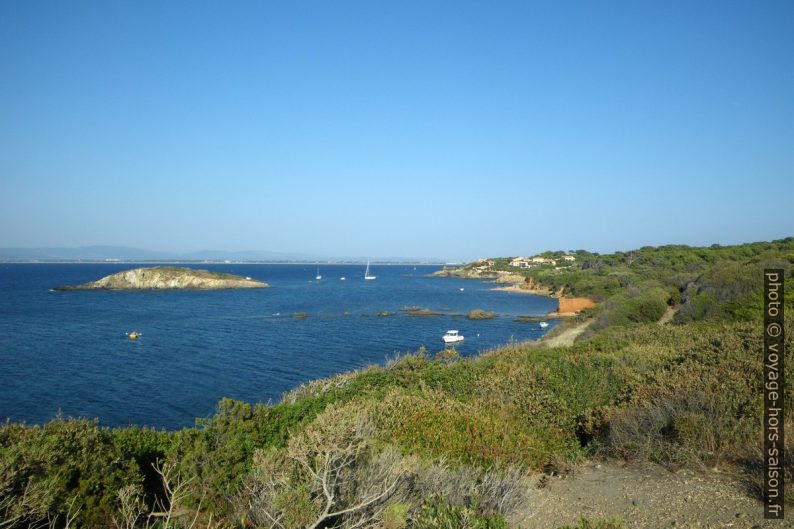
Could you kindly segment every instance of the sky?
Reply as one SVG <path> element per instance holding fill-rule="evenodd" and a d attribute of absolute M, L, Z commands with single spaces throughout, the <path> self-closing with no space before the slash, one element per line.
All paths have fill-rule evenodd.
<path fill-rule="evenodd" d="M 603 252 L 670 243 L 704 245 L 770 240 L 794 234 L 794 2 L 666 2 L 266 1 L 199 2 L 10 1 L 0 2 L 0 247 L 123 245 L 164 251 L 259 250 L 338 256 L 411 256 L 466 260 L 487 256 L 523 255 L 550 249 L 586 249 Z"/>

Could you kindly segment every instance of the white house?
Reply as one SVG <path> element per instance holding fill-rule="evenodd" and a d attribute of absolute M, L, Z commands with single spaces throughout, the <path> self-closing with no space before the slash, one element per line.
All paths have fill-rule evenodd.
<path fill-rule="evenodd" d="M 552 266 L 556 266 L 556 260 L 549 258 L 537 257 L 533 257 L 531 261 L 534 263 L 539 264 L 546 264 Z"/>

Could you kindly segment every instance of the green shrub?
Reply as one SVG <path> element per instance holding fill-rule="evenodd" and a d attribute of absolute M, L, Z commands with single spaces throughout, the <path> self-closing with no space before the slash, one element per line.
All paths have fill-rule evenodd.
<path fill-rule="evenodd" d="M 660 327 L 624 334 L 633 338 L 623 357 L 628 358 L 630 352 L 642 352 L 646 360 L 637 360 L 625 370 L 626 390 L 621 399 L 610 408 L 604 427 L 604 450 L 611 455 L 656 461 L 661 463 L 711 466 L 722 463 L 736 462 L 741 456 L 746 445 L 756 438 L 761 438 L 761 426 L 763 367 L 757 359 L 763 345 L 757 322 L 724 324 L 705 323 L 676 327 Z M 794 369 L 786 364 L 787 382 L 784 393 L 787 399 L 792 393 Z M 794 339 L 787 337 L 785 347 L 794 347 Z M 786 326 L 794 325 L 794 318 L 787 317 Z"/>
<path fill-rule="evenodd" d="M 388 506 L 383 513 L 383 529 L 405 529 L 408 524 L 410 505 L 403 503 L 396 503 Z"/>
<path fill-rule="evenodd" d="M 440 499 L 434 499 L 425 504 L 413 526 L 416 529 L 459 529 L 463 528 L 474 529 L 507 529 L 508 525 L 502 516 L 498 515 L 490 516 L 484 516 L 478 513 L 476 508 L 469 506 L 451 505 Z"/>
<path fill-rule="evenodd" d="M 76 523 L 88 526 L 102 526 L 109 522 L 114 508 L 117 491 L 127 485 L 140 483 L 142 477 L 134 460 L 125 456 L 115 445 L 110 431 L 99 427 L 96 421 L 58 418 L 42 426 L 29 426 L 5 424 L 0 427 L 0 497 L 6 508 L 5 516 L 10 518 L 9 513 L 20 516 L 19 525 L 37 525 L 56 515 L 64 520 L 67 514 L 76 515 Z"/>
<path fill-rule="evenodd" d="M 442 393 L 429 389 L 419 394 L 396 391 L 390 392 L 382 402 L 375 405 L 373 415 L 379 436 L 383 441 L 395 443 L 409 452 L 433 458 L 441 457 L 464 463 L 487 466 L 499 463 L 519 462 L 535 467 L 543 466 L 549 454 L 545 439 L 535 437 L 516 424 L 486 408 L 473 403 L 464 403 L 448 397 Z"/>
<path fill-rule="evenodd" d="M 647 285 L 642 288 L 633 287 L 608 299 L 600 310 L 592 327 L 595 331 L 614 326 L 623 326 L 635 323 L 648 323 L 658 321 L 666 311 L 667 302 L 670 298 L 669 292 L 658 286 Z"/>
<path fill-rule="evenodd" d="M 678 322 L 689 322 L 713 319 L 724 321 L 747 321 L 759 318 L 763 313 L 763 268 L 782 268 L 786 276 L 786 307 L 794 307 L 794 276 L 789 261 L 777 258 L 760 257 L 749 262 L 737 263 L 730 263 L 717 267 L 710 268 L 689 284 L 682 294 L 683 304 L 676 316 Z"/>

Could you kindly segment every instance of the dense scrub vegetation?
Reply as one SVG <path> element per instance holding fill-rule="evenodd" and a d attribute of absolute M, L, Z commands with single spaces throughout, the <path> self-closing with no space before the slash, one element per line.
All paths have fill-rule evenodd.
<path fill-rule="evenodd" d="M 601 302 L 631 287 L 643 288 L 650 285 L 668 290 L 672 301 L 680 303 L 683 294 L 690 298 L 707 291 L 721 301 L 731 299 L 742 304 L 750 300 L 748 295 L 736 300 L 735 294 L 760 293 L 761 285 L 757 280 L 760 276 L 758 271 L 764 268 L 787 267 L 794 261 L 794 236 L 781 240 L 729 246 L 692 247 L 681 245 L 671 245 L 656 247 L 644 247 L 637 250 L 603 255 L 582 250 L 570 252 L 576 259 L 573 263 L 565 263 L 559 259 L 568 252 L 545 252 L 540 256 L 557 259 L 560 269 L 544 265 L 528 269 L 523 269 L 509 266 L 510 259 L 496 258 L 492 270 L 522 274 L 556 291 L 563 291 L 566 295 L 590 297 Z M 759 295 L 753 302 L 757 307 L 761 300 Z M 479 263 L 471 263 L 467 268 L 474 268 Z M 739 314 L 746 318 L 751 314 Z"/>
<path fill-rule="evenodd" d="M 378 367 L 304 384 L 270 407 L 223 399 L 214 416 L 180 432 L 164 432 L 141 428 L 105 429 L 93 421 L 59 418 L 43 426 L 0 425 L 0 520 L 5 528 L 35 525 L 130 528 L 147 526 L 300 527 L 335 527 L 436 528 L 461 526 L 492 529 L 515 526 L 533 509 L 525 497 L 528 472 L 561 468 L 594 456 L 655 461 L 668 466 L 723 467 L 746 473 L 748 492 L 758 494 L 762 398 L 760 269 L 771 264 L 787 270 L 787 329 L 794 321 L 793 240 L 772 243 L 710 248 L 663 247 L 607 256 L 575 252 L 581 262 L 571 271 L 529 271 L 540 276 L 552 274 L 561 289 L 604 301 L 589 315 L 595 319 L 590 336 L 567 348 L 545 348 L 532 344 L 513 344 L 468 360 L 446 350 L 434 356 L 423 350 Z M 576 527 L 621 527 L 618 521 L 581 521 Z M 670 325 L 655 323 L 671 305 L 678 312 Z M 787 453 L 787 482 L 794 483 L 794 454 Z M 789 361 L 785 397 L 791 399 L 794 374 Z M 787 424 L 794 428 L 794 414 L 788 411 Z M 787 500 L 794 500 L 794 489 L 788 488 Z M 791 330 L 785 346 L 792 350 Z"/>

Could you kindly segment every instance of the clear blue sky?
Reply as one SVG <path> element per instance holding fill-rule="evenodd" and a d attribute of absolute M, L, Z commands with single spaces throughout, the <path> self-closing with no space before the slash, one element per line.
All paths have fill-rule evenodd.
<path fill-rule="evenodd" d="M 372 2 L 160 2 L 7 1 L 0 3 L 0 246 L 73 246 L 108 244 L 177 251 L 254 249 L 321 254 L 429 256 L 457 259 L 581 248 L 603 251 L 669 243 L 704 244 L 768 240 L 794 234 L 794 1 L 636 2 Z"/>

